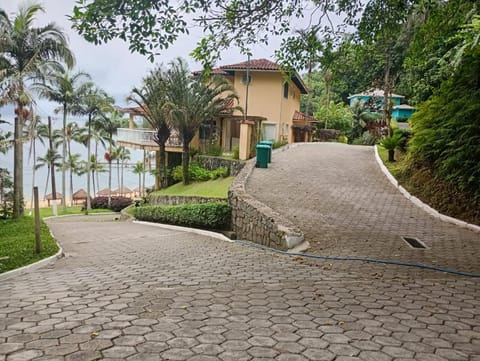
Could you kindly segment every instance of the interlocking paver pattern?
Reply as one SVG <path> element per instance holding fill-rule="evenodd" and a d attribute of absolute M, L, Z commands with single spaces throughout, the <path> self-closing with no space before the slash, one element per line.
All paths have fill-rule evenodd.
<path fill-rule="evenodd" d="M 324 255 L 366 257 L 420 263 L 473 273 L 480 274 L 480 233 L 469 230 L 434 218 L 405 198 L 386 178 L 375 161 L 373 147 L 354 146 L 337 143 L 318 143 L 300 145 L 287 150 L 274 153 L 273 160 L 268 169 L 255 169 L 246 184 L 247 192 L 289 219 L 300 228 L 311 245 L 309 252 Z M 401 236 L 416 237 L 425 243 L 428 249 L 413 249 L 402 240 Z M 352 269 L 356 264 L 324 262 L 323 267 L 338 269 Z M 415 277 L 417 270 L 404 270 L 400 273 Z M 373 267 L 380 277 L 385 273 L 382 267 Z M 399 276 L 397 270 L 393 276 Z"/>
<path fill-rule="evenodd" d="M 480 355 L 480 285 L 477 280 L 451 276 L 433 279 L 411 278 L 372 278 L 369 271 L 358 272 L 359 266 L 351 270 L 338 271 L 260 250 L 199 235 L 126 222 L 113 221 L 111 216 L 65 218 L 49 221 L 53 231 L 64 247 L 66 257 L 57 261 L 54 265 L 0 282 L 0 360 L 269 360 L 476 360 Z"/>

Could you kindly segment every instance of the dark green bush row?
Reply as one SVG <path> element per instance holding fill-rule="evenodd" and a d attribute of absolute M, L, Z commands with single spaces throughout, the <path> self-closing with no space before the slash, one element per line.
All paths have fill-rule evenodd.
<path fill-rule="evenodd" d="M 191 162 L 189 166 L 189 176 L 190 180 L 195 181 L 202 181 L 213 180 L 222 177 L 228 177 L 229 173 L 229 169 L 226 167 L 221 167 L 214 170 L 210 171 L 203 167 L 197 162 Z M 172 175 L 174 180 L 178 182 L 182 180 L 183 174 L 182 166 L 178 166 L 173 169 Z"/>
<path fill-rule="evenodd" d="M 226 229 L 230 226 L 231 210 L 227 203 L 221 202 L 211 202 L 213 203 L 195 204 L 190 204 L 174 206 L 142 206 L 134 209 L 134 215 L 138 220 L 160 223 L 165 223 L 198 228 L 215 229 Z"/>
<path fill-rule="evenodd" d="M 123 209 L 132 204 L 134 202 L 129 198 L 116 196 L 111 198 L 111 205 L 112 206 L 108 207 L 108 197 L 104 196 L 99 196 L 101 197 L 96 197 L 91 200 L 91 209 L 110 209 L 115 212 L 119 212 Z M 83 207 L 86 208 L 86 202 Z"/>

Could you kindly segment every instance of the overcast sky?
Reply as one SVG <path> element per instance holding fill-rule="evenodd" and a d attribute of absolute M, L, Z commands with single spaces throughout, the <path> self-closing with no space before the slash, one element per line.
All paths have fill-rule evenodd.
<path fill-rule="evenodd" d="M 153 65 L 144 56 L 137 54 L 131 54 L 128 49 L 128 45 L 122 41 L 116 40 L 98 46 L 88 43 L 71 28 L 71 23 L 66 17 L 72 13 L 75 0 L 41 0 L 46 12 L 38 16 L 36 26 L 43 25 L 52 21 L 61 27 L 68 36 L 70 41 L 70 46 L 76 57 L 76 70 L 81 70 L 89 73 L 94 81 L 116 99 L 117 105 L 126 105 L 125 100 L 133 86 L 140 85 L 141 79 Z M 202 35 L 200 31 L 193 29 L 190 35 L 184 37 L 178 41 L 170 48 L 164 51 L 156 58 L 156 63 L 166 63 L 179 56 L 184 57 L 188 62 L 192 70 L 200 69 L 200 65 L 194 62 L 188 55 Z M 259 45 L 253 49 L 253 58 L 269 58 L 273 60 L 274 49 L 279 45 L 279 39 L 273 39 L 269 46 Z M 235 48 L 222 53 L 222 63 L 227 64 L 247 60 Z M 21 4 L 26 3 L 22 0 L 0 0 L 0 5 L 8 14 L 13 15 Z M 51 114 L 56 105 L 40 100 L 37 111 L 43 117 Z M 0 111 L 5 118 L 9 118 L 9 109 L 4 108 Z"/>

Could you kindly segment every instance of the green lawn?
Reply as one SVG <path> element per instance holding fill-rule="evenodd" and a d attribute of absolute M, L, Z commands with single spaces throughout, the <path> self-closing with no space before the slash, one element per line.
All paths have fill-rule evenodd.
<path fill-rule="evenodd" d="M 67 208 L 66 212 L 64 212 L 62 207 L 63 206 L 59 205 L 57 206 L 58 216 L 66 215 L 83 214 L 85 212 L 81 210 L 81 206 L 79 206 L 67 207 Z M 49 207 L 45 208 L 40 208 L 40 217 L 43 218 L 49 217 L 53 216 L 53 212 L 52 207 Z M 113 212 L 109 209 L 92 209 L 89 213 L 89 214 L 96 213 L 108 213 Z M 29 210 L 28 211 L 27 209 L 26 214 L 28 214 Z M 33 212 L 32 215 L 33 217 Z"/>
<path fill-rule="evenodd" d="M 0 273 L 33 263 L 49 256 L 53 255 L 58 251 L 58 247 L 47 226 L 42 220 L 41 225 L 41 233 L 42 251 L 38 254 L 35 253 L 35 225 L 34 218 L 28 216 L 15 220 L 11 219 L 5 220 L 0 220 L 0 228 L 1 232 L 0 243 Z"/>
<path fill-rule="evenodd" d="M 390 172 L 397 180 L 402 181 L 405 166 L 404 162 L 405 154 L 397 150 L 395 152 L 395 162 L 388 162 L 388 151 L 380 145 L 377 145 L 378 152 L 380 157 L 384 164 Z"/>
<path fill-rule="evenodd" d="M 211 180 L 203 182 L 195 182 L 185 186 L 181 183 L 175 184 L 165 189 L 157 191 L 152 194 L 165 195 L 171 195 L 194 196 L 227 198 L 228 189 L 234 178 L 235 177 L 228 177 L 226 178 L 220 178 L 215 180 Z"/>
<path fill-rule="evenodd" d="M 34 216 L 26 216 L 17 220 L 10 219 L 4 220 L 0 220 L 0 228 L 1 232 L 0 243 L 0 273 L 30 264 L 55 254 L 59 249 L 47 226 L 42 220 L 41 227 L 42 252 L 35 255 L 35 227 Z M 81 210 L 81 206 L 68 207 L 65 213 L 60 205 L 58 207 L 58 215 L 83 214 Z M 40 208 L 40 216 L 42 219 L 48 217 L 53 216 L 52 207 Z M 99 213 L 112 212 L 110 209 L 95 209 L 88 213 Z M 26 215 L 30 210 L 26 210 Z"/>

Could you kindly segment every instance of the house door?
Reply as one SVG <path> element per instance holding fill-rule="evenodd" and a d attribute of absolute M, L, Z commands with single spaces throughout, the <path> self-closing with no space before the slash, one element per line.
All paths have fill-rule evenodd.
<path fill-rule="evenodd" d="M 304 142 L 305 140 L 305 133 L 302 129 L 294 128 L 293 131 L 294 142 L 296 143 L 300 142 Z"/>

